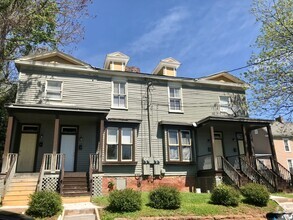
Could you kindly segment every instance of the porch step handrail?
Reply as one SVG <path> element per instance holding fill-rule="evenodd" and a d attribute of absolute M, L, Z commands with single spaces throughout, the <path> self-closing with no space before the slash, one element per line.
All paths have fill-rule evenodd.
<path fill-rule="evenodd" d="M 252 182 L 259 183 L 264 185 L 271 191 L 276 191 L 276 189 L 274 185 L 273 185 L 265 178 L 255 169 L 251 166 L 249 162 L 244 159 L 244 158 L 240 156 L 239 158 L 241 170 Z"/>
<path fill-rule="evenodd" d="M 293 174 L 281 164 L 278 161 L 271 157 L 272 162 L 274 162 L 274 164 L 278 166 L 273 169 L 273 170 L 275 173 L 276 174 L 284 181 L 286 181 L 288 185 L 292 187 L 293 185 Z"/>
<path fill-rule="evenodd" d="M 230 164 L 228 160 L 227 161 L 224 157 L 220 156 L 222 157 L 219 157 L 222 163 L 222 168 L 225 173 L 236 185 L 236 186 L 240 188 L 242 184 L 241 183 L 241 177 L 242 177 L 240 173 L 234 168 L 232 164 Z"/>
<path fill-rule="evenodd" d="M 277 180 L 277 175 L 270 169 L 260 160 L 258 158 L 254 157 L 256 164 L 257 170 L 271 185 L 277 190 L 278 183 Z"/>
<path fill-rule="evenodd" d="M 65 158 L 64 154 L 61 154 L 61 158 L 60 159 L 61 161 L 60 174 L 59 189 L 61 196 L 63 193 L 64 182 L 63 184 L 64 177 L 64 173 L 65 169 L 64 170 L 65 166 Z"/>
<path fill-rule="evenodd" d="M 61 153 L 56 154 L 50 153 L 44 153 L 43 156 L 42 162 L 39 174 L 38 181 L 37 190 L 40 191 L 41 191 L 42 187 L 42 184 L 45 173 L 58 173 L 61 171 L 62 167 L 62 161 L 64 157 L 64 154 L 59 154 Z"/>
<path fill-rule="evenodd" d="M 89 157 L 90 161 L 89 172 L 89 183 L 90 193 L 92 196 L 93 182 L 93 173 L 99 170 L 99 154 L 90 154 Z"/>
<path fill-rule="evenodd" d="M 16 153 L 8 153 L 7 157 L 6 170 L 7 171 L 5 177 L 4 181 L 4 185 L 3 196 L 5 195 L 8 188 L 14 175 L 16 170 L 16 166 L 18 157 L 18 154 Z"/>

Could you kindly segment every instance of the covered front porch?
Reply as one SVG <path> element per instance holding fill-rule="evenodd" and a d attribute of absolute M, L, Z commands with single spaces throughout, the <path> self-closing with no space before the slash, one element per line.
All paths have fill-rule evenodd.
<path fill-rule="evenodd" d="M 100 143 L 104 129 L 104 121 L 109 110 L 105 109 L 85 109 L 65 107 L 26 106 L 18 105 L 8 105 L 9 115 L 7 132 L 1 173 L 5 176 L 5 185 L 9 185 L 9 178 L 12 178 L 15 173 L 39 173 L 37 190 L 42 190 L 47 188 L 63 193 L 65 175 L 83 177 L 88 184 L 92 182 L 92 174 L 94 170 L 97 173 L 101 172 L 100 157 L 102 148 Z M 91 191 L 91 186 L 86 187 Z"/>
<path fill-rule="evenodd" d="M 198 184 L 203 187 L 203 191 L 214 188 L 212 187 L 224 181 L 239 187 L 248 182 L 258 182 L 266 185 L 272 191 L 279 190 L 281 180 L 279 164 L 276 161 L 276 156 L 271 129 L 270 124 L 273 121 L 235 117 L 224 117 L 210 116 L 198 122 L 197 127 L 198 144 L 197 151 L 197 174 Z M 266 129 L 270 146 L 270 148 L 265 150 L 269 153 L 266 156 L 271 159 L 265 161 L 257 156 L 255 152 L 260 146 L 256 145 L 252 137 L 251 132 L 261 128 Z M 291 175 L 287 173 L 287 177 L 282 179 L 286 181 L 289 179 L 291 183 Z"/>

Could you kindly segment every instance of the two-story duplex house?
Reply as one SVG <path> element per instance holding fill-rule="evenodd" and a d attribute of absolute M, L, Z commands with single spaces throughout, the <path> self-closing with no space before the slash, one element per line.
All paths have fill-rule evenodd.
<path fill-rule="evenodd" d="M 173 184 L 181 190 L 190 191 L 200 187 L 202 191 L 210 190 L 225 177 L 233 183 L 239 186 L 243 183 L 244 176 L 252 181 L 260 181 L 276 189 L 276 184 L 256 171 L 251 159 L 254 154 L 254 149 L 251 143 L 251 131 L 265 127 L 271 140 L 271 121 L 267 120 L 249 118 L 245 106 L 245 92 L 247 85 L 241 80 L 226 72 L 219 73 L 201 78 L 178 77 L 177 73 L 180 63 L 172 58 L 161 60 L 151 74 L 138 72 L 138 68 L 128 68 L 129 57 L 119 52 L 107 54 L 103 68 L 96 68 L 73 57 L 58 51 L 56 51 L 23 57 L 15 61 L 19 74 L 18 90 L 15 102 L 7 105 L 9 116 L 3 160 L 2 173 L 6 175 L 6 179 L 13 178 L 14 173 L 38 173 L 38 189 L 52 189 L 70 195 L 77 191 L 76 187 L 68 186 L 66 179 L 87 177 L 87 188 L 93 196 L 108 191 L 108 183 L 114 183 L 116 188 L 121 189 L 127 187 L 143 190 L 147 190 L 162 184 Z M 269 147 L 275 156 L 273 142 L 271 141 Z"/>

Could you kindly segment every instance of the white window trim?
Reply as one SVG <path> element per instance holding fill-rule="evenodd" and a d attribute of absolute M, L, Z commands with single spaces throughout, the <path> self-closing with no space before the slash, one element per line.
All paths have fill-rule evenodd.
<path fill-rule="evenodd" d="M 127 110 L 128 108 L 128 82 L 126 80 L 122 79 L 112 79 L 112 83 L 111 98 L 111 108 L 114 109 L 122 109 Z M 124 107 L 120 107 L 114 106 L 114 83 L 125 83 L 125 94 L 126 98 L 125 103 L 126 106 Z"/>
<path fill-rule="evenodd" d="M 286 153 L 287 152 L 291 152 L 291 148 L 289 138 L 283 138 L 284 149 Z M 287 140 L 289 150 L 287 151 L 285 145 L 285 140 Z"/>
<path fill-rule="evenodd" d="M 179 135 L 179 130 L 173 129 L 169 129 L 168 132 L 168 147 L 169 157 L 169 161 L 180 161 L 180 143 L 179 139 L 180 137 L 179 138 L 180 133 Z M 178 159 L 171 159 L 170 154 L 170 146 L 176 146 L 178 149 Z M 170 132 L 171 132 L 174 131 L 177 133 L 177 138 L 178 144 L 170 144 Z"/>
<path fill-rule="evenodd" d="M 229 114 L 227 115 L 233 114 L 233 112 L 230 105 L 231 103 L 231 96 L 227 95 L 221 95 L 218 97 L 219 103 L 219 112 L 222 113 Z M 228 99 L 228 105 L 226 106 L 222 106 L 221 103 L 221 97 L 227 97 Z M 221 110 L 221 109 L 222 107 L 228 109 L 224 111 Z"/>
<path fill-rule="evenodd" d="M 118 159 L 119 155 L 119 129 L 116 127 L 108 127 L 107 130 L 107 142 L 106 153 L 105 151 L 106 155 L 106 161 L 110 161 L 114 162 L 113 161 L 117 162 L 119 158 Z M 111 129 L 116 130 L 116 135 L 117 141 L 116 146 L 117 144 L 117 159 L 108 159 L 108 145 L 113 145 L 111 144 L 109 144 L 108 138 L 109 136 L 108 137 L 109 133 L 109 129 L 110 131 Z"/>
<path fill-rule="evenodd" d="M 176 113 L 184 113 L 183 102 L 183 93 L 182 86 L 177 84 L 168 84 L 168 102 L 169 112 Z M 181 110 L 172 110 L 171 108 L 170 97 L 171 99 L 170 94 L 170 88 L 175 88 L 180 89 L 180 93 L 181 105 Z"/>
<path fill-rule="evenodd" d="M 181 140 L 182 154 L 183 154 L 183 147 L 186 146 L 190 147 L 190 158 L 189 160 L 185 160 L 183 159 L 183 155 L 180 156 L 182 156 L 182 161 L 185 162 L 191 162 L 193 158 L 192 157 L 192 141 L 191 134 L 190 130 L 181 130 L 180 134 L 181 136 Z M 190 143 L 189 145 L 183 145 L 182 142 L 182 132 L 187 132 L 189 133 Z"/>
<path fill-rule="evenodd" d="M 193 161 L 192 152 L 193 151 L 192 146 L 192 139 L 193 137 L 191 136 L 192 134 L 190 130 L 171 129 L 170 129 L 168 129 L 167 132 L 168 144 L 167 148 L 169 156 L 168 161 L 171 162 L 178 162 L 182 163 L 187 162 L 191 162 Z M 170 156 L 170 147 L 173 146 L 177 146 L 178 148 L 178 159 L 171 159 Z M 190 144 L 188 145 L 183 145 L 182 140 L 182 132 L 188 132 L 189 134 L 190 140 Z M 190 159 L 188 160 L 184 160 L 183 157 L 183 146 L 190 147 Z M 177 134 L 177 136 L 178 144 L 171 144 L 170 141 L 170 137 L 169 133 L 170 131 L 173 132 L 175 131 Z"/>
<path fill-rule="evenodd" d="M 292 168 L 293 166 L 293 159 L 291 158 L 287 158 L 288 169 L 290 172 L 289 160 L 292 161 Z"/>
<path fill-rule="evenodd" d="M 121 130 L 121 159 L 120 157 L 121 161 L 126 162 L 124 161 L 128 162 L 126 161 L 132 161 L 133 155 L 132 156 L 133 152 L 133 129 L 131 128 L 126 127 L 122 127 Z M 123 159 L 123 154 L 122 156 L 123 149 L 123 145 L 130 145 L 131 147 L 131 155 L 130 159 Z M 123 134 L 123 130 L 125 129 L 130 130 L 131 134 L 130 141 L 130 143 L 128 143 L 124 144 L 122 140 Z"/>
<path fill-rule="evenodd" d="M 59 80 L 49 79 L 46 80 L 45 89 L 45 98 L 46 100 L 61 101 L 63 97 L 63 83 L 64 85 L 63 81 Z M 61 99 L 51 98 L 47 97 L 47 93 L 48 81 L 61 82 L 60 98 Z"/>

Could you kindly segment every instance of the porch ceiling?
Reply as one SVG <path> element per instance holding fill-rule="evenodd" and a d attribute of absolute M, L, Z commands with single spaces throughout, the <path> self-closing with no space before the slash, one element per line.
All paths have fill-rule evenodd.
<path fill-rule="evenodd" d="M 218 124 L 227 125 L 233 125 L 231 124 L 239 125 L 243 125 L 251 130 L 260 128 L 265 127 L 269 125 L 273 122 L 272 120 L 256 119 L 249 118 L 245 117 L 233 117 L 215 116 L 211 116 L 204 118 L 197 122 L 198 127 L 202 126 Z"/>

